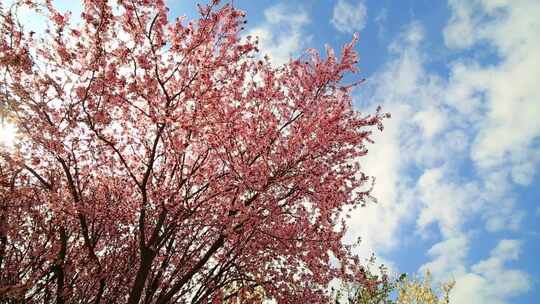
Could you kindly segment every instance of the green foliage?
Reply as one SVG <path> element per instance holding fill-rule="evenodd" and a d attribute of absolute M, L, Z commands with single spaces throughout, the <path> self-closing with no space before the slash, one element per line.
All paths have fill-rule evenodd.
<path fill-rule="evenodd" d="M 368 260 L 364 273 L 366 278 L 361 282 L 343 282 L 339 290 L 333 290 L 334 297 L 334 304 L 450 304 L 449 294 L 456 282 L 452 281 L 435 286 L 432 282 L 430 273 L 426 272 L 423 276 L 414 276 L 411 278 L 404 273 L 395 278 L 391 278 L 388 272 L 388 268 L 383 265 L 375 267 L 376 271 L 373 271 L 375 265 L 375 258 L 373 257 Z"/>
<path fill-rule="evenodd" d="M 388 268 L 382 264 L 376 267 L 375 258 L 373 255 L 368 261 L 368 262 L 364 269 L 365 279 L 361 282 L 344 282 L 339 290 L 335 291 L 335 303 L 344 304 L 392 304 L 397 303 L 391 299 L 392 292 L 399 286 L 400 282 L 406 278 L 405 274 L 400 275 L 398 279 L 391 279 L 388 273 Z M 377 271 L 371 270 L 375 267 Z"/>

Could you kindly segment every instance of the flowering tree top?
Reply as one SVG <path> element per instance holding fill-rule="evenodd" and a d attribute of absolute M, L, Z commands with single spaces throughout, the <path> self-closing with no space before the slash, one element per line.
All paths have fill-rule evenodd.
<path fill-rule="evenodd" d="M 0 9 L 0 95 L 3 118 L 10 120 L 19 131 L 14 149 L 0 148 L 0 299 L 8 301 L 72 303 L 228 303 L 257 288 L 279 303 L 323 302 L 326 298 L 325 288 L 331 279 L 363 279 L 349 248 L 341 243 L 345 228 L 340 216 L 346 208 L 357 206 L 369 197 L 369 180 L 361 171 L 357 160 L 368 152 L 365 145 L 374 126 L 380 127 L 385 114 L 362 115 L 351 108 L 351 86 L 340 82 L 345 72 L 355 72 L 357 56 L 351 43 L 344 47 L 339 58 L 330 48 L 325 58 L 313 51 L 276 69 L 259 57 L 255 38 L 239 39 L 245 14 L 229 4 L 215 2 L 201 7 L 199 20 L 169 19 L 164 1 L 84 1 L 80 24 L 73 25 L 68 14 L 57 11 L 50 2 L 24 1 Z M 48 17 L 48 30 L 42 35 L 25 30 L 16 13 L 23 6 Z M 334 268 L 330 264 L 330 257 L 337 259 Z"/>

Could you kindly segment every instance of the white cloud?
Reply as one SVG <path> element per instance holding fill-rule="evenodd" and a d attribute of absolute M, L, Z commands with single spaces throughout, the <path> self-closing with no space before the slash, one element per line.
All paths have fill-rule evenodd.
<path fill-rule="evenodd" d="M 426 138 L 431 138 L 436 135 L 441 131 L 445 129 L 445 125 L 447 124 L 447 120 L 445 115 L 440 111 L 436 109 L 426 109 L 426 110 L 418 112 L 414 115 L 413 120 L 422 128 L 423 134 Z"/>
<path fill-rule="evenodd" d="M 419 178 L 417 186 L 422 204 L 417 222 L 418 226 L 422 230 L 432 223 L 437 223 L 441 232 L 445 238 L 450 238 L 462 235 L 462 228 L 465 222 L 471 215 L 476 213 L 481 207 L 481 200 L 479 196 L 480 192 L 476 183 L 455 183 L 451 182 L 451 172 L 446 168 L 440 167 L 425 170 L 421 177 Z"/>
<path fill-rule="evenodd" d="M 469 238 L 462 234 L 454 237 L 449 238 L 434 245 L 428 251 L 428 255 L 432 257 L 432 261 L 423 265 L 420 269 L 422 273 L 428 270 L 432 273 L 437 280 L 446 281 L 453 275 L 460 274 L 465 272 L 465 268 L 464 264 L 469 250 Z"/>
<path fill-rule="evenodd" d="M 486 230 L 490 232 L 494 232 L 506 230 L 518 230 L 520 227 L 522 222 L 525 217 L 525 210 L 516 209 L 515 202 L 513 199 L 508 198 L 504 198 L 499 201 L 496 201 L 496 205 L 490 206 L 493 208 L 487 208 L 485 212 L 482 215 L 482 217 L 485 221 Z"/>
<path fill-rule="evenodd" d="M 277 66 L 288 62 L 291 56 L 298 54 L 307 44 L 311 38 L 303 32 L 303 27 L 310 22 L 308 14 L 302 10 L 292 11 L 283 5 L 276 5 L 269 8 L 264 11 L 265 21 L 260 25 L 250 30 L 247 34 L 259 38 L 259 46 L 261 53 L 269 56 L 272 64 Z"/>
<path fill-rule="evenodd" d="M 381 70 L 368 80 L 368 84 L 360 90 L 360 99 L 368 100 L 371 105 L 382 104 L 384 111 L 392 112 L 392 118 L 386 121 L 384 133 L 373 136 L 376 142 L 366 157 L 361 160 L 366 173 L 377 177 L 373 195 L 378 198 L 379 204 L 361 209 L 352 216 L 350 234 L 354 236 L 362 236 L 363 245 L 372 249 L 378 254 L 396 247 L 401 242 L 399 235 L 400 229 L 415 219 L 420 208 L 425 208 L 420 199 L 421 192 L 413 177 L 408 174 L 410 168 L 419 165 L 431 165 L 445 159 L 449 151 L 457 153 L 467 148 L 467 135 L 458 129 L 447 132 L 449 124 L 445 111 L 441 106 L 443 98 L 443 84 L 440 78 L 425 71 L 423 55 L 417 50 L 424 37 L 424 30 L 418 23 L 412 23 L 389 48 L 393 58 Z M 433 208 L 425 212 L 425 223 L 436 221 L 429 212 L 442 215 L 442 210 L 437 211 Z M 455 205 L 448 203 L 448 211 Z M 448 148 L 446 141 L 453 142 Z M 434 116 L 439 120 L 429 120 Z"/>
<path fill-rule="evenodd" d="M 360 236 L 362 240 L 361 247 L 364 251 L 364 256 L 370 255 L 373 250 L 388 250 L 399 244 L 396 235 L 404 218 L 409 214 L 414 194 L 410 191 L 412 188 L 407 180 L 400 178 L 401 172 L 404 168 L 400 162 L 400 153 L 399 146 L 400 134 L 399 129 L 401 113 L 405 114 L 410 110 L 406 107 L 398 107 L 391 109 L 394 117 L 386 122 L 384 134 L 377 133 L 373 138 L 376 142 L 366 157 L 362 158 L 361 162 L 366 173 L 378 177 L 372 195 L 378 199 L 379 203 L 375 204 L 368 204 L 365 208 L 361 208 L 351 213 L 349 236 L 353 239 Z"/>
<path fill-rule="evenodd" d="M 477 304 L 506 303 L 509 299 L 530 289 L 531 285 L 529 276 L 524 272 L 509 268 L 504 264 L 518 259 L 521 251 L 521 242 L 517 240 L 501 240 L 491 252 L 488 258 L 468 267 L 466 262 L 469 249 L 470 238 L 461 236 L 448 239 L 434 245 L 427 253 L 434 259 L 432 261 L 423 265 L 421 271 L 429 270 L 433 275 L 436 281 L 444 281 L 455 280 L 456 284 L 450 295 L 450 303 L 473 303 Z"/>
<path fill-rule="evenodd" d="M 362 30 L 366 26 L 367 11 L 366 7 L 363 1 L 358 1 L 356 5 L 345 0 L 338 0 L 333 10 L 333 16 L 331 20 L 331 23 L 338 31 L 348 33 L 358 32 Z"/>
<path fill-rule="evenodd" d="M 377 27 L 377 37 L 379 40 L 383 39 L 386 33 L 386 24 L 388 16 L 388 11 L 386 8 L 382 8 L 378 13 L 374 19 L 374 21 Z"/>
<path fill-rule="evenodd" d="M 463 111 L 463 104 L 470 104 L 477 109 L 470 122 L 478 129 L 471 152 L 471 158 L 479 169 L 486 172 L 502 166 L 509 166 L 513 182 L 526 186 L 532 181 L 540 159 L 537 140 L 540 136 L 540 90 L 537 84 L 540 74 L 540 18 L 540 2 L 533 0 L 510 1 L 464 0 L 451 0 L 452 17 L 445 30 L 445 41 L 447 46 L 460 49 L 467 48 L 480 44 L 486 44 L 492 47 L 499 59 L 499 63 L 492 65 L 482 65 L 474 61 L 457 63 L 452 69 L 452 78 L 458 82 L 451 88 L 449 98 L 458 105 L 458 109 Z M 486 114 L 478 118 L 478 111 L 482 111 Z"/>
<path fill-rule="evenodd" d="M 502 254 L 502 249 L 508 247 L 517 248 L 519 243 L 502 241 L 486 260 L 470 266 L 469 251 L 479 233 L 519 229 L 525 214 L 519 207 L 513 194 L 515 182 L 525 186 L 532 181 L 540 156 L 533 145 L 538 129 L 531 115 L 515 111 L 506 116 L 498 113 L 513 110 L 505 103 L 514 102 L 511 97 L 523 98 L 526 110 L 535 113 L 530 106 L 538 91 L 530 95 L 531 90 L 502 85 L 499 81 L 510 67 L 504 65 L 506 57 L 501 57 L 501 63 L 485 65 L 471 57 L 449 63 L 450 76 L 446 79 L 428 70 L 426 63 L 429 57 L 423 49 L 424 31 L 420 24 L 412 23 L 389 48 L 392 57 L 383 68 L 370 78 L 360 97 L 371 105 L 382 103 L 384 110 L 392 113 L 392 119 L 386 122 L 385 131 L 362 161 L 365 171 L 377 177 L 374 195 L 380 199 L 374 209 L 364 209 L 353 215 L 351 234 L 361 236 L 377 254 L 400 247 L 410 236 L 403 237 L 403 228 L 411 219 L 415 220 L 421 236 L 428 236 L 437 229 L 443 239 L 428 251 L 430 259 L 421 269 L 429 269 L 441 278 L 457 277 L 456 303 L 477 302 L 464 299 L 468 296 L 482 303 L 504 303 L 510 298 L 527 290 L 529 282 L 526 274 L 518 270 L 508 269 L 504 264 L 515 256 Z M 469 41 L 453 41 L 452 31 L 464 33 L 477 31 L 476 22 L 486 22 L 484 17 L 477 19 L 476 14 L 466 10 L 469 5 L 454 1 L 461 13 L 471 19 L 469 25 L 463 24 L 457 29 L 446 28 L 445 34 L 448 47 L 468 47 L 478 43 L 474 37 Z M 501 283 L 483 266 L 490 262 L 498 271 L 516 281 L 498 292 L 494 286 Z M 476 172 L 463 174 L 461 167 L 472 160 Z M 489 43 L 494 51 L 501 53 L 496 43 Z M 524 121 L 514 123 L 521 116 Z M 454 17 L 452 23 L 460 18 Z"/>
<path fill-rule="evenodd" d="M 392 112 L 392 118 L 385 122 L 385 128 L 383 133 L 375 133 L 373 137 L 376 143 L 371 147 L 367 156 L 361 159 L 361 163 L 368 174 L 377 178 L 373 194 L 380 202 L 375 205 L 369 205 L 352 214 L 349 234 L 352 239 L 360 235 L 362 239 L 361 247 L 368 252 L 375 251 L 379 257 L 381 252 L 392 249 L 400 243 L 397 234 L 405 221 L 413 216 L 412 210 L 415 196 L 414 181 L 408 179 L 404 172 L 407 168 L 407 162 L 402 160 L 405 156 L 402 148 L 405 131 L 415 132 L 409 124 L 409 118 L 414 115 L 412 107 L 408 102 L 413 102 L 417 80 L 421 78 L 422 69 L 418 62 L 417 54 L 413 52 L 401 53 L 368 81 L 368 85 L 361 88 L 359 93 L 365 95 L 371 102 L 372 107 L 382 103 L 384 111 Z M 417 37 L 418 33 L 422 32 L 420 28 L 415 27 L 404 33 L 401 39 L 407 44 L 413 44 L 419 39 L 408 39 L 412 37 Z M 403 102 L 403 97 L 412 99 Z"/>
<path fill-rule="evenodd" d="M 301 26 L 309 22 L 309 18 L 305 12 L 298 12 L 290 14 L 286 13 L 287 8 L 282 5 L 277 5 L 269 8 L 264 11 L 265 20 L 269 23 L 274 24 L 278 24 L 287 23 L 294 27 Z"/>
<path fill-rule="evenodd" d="M 508 268 L 504 263 L 518 259 L 521 251 L 521 242 L 514 240 L 501 240 L 498 244 L 491 252 L 489 258 L 485 259 L 470 267 L 470 272 L 459 274 L 455 277 L 456 284 L 450 295 L 450 299 L 452 303 L 476 303 L 480 304 L 505 303 L 513 297 L 527 291 L 531 288 L 530 277 L 525 273 L 518 270 Z"/>
<path fill-rule="evenodd" d="M 529 185 L 532 181 L 535 174 L 536 167 L 539 159 L 540 150 L 535 151 L 531 151 L 529 158 L 524 160 L 519 163 L 514 165 L 511 170 L 511 175 L 514 182 L 521 185 L 525 186 Z"/>
<path fill-rule="evenodd" d="M 452 10 L 452 15 L 449 22 L 453 26 L 446 27 L 443 32 L 446 44 L 450 47 L 458 47 L 463 48 L 471 46 L 473 43 L 475 38 L 473 34 L 477 21 L 472 19 L 470 3 L 458 0 L 449 0 L 449 5 Z"/>

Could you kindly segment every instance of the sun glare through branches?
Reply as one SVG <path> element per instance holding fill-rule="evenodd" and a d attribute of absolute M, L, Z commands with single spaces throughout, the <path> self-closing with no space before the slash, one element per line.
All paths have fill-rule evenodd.
<path fill-rule="evenodd" d="M 16 128 L 12 123 L 6 122 L 0 122 L 0 145 L 3 146 L 10 148 L 13 147 L 15 141 L 16 135 Z"/>

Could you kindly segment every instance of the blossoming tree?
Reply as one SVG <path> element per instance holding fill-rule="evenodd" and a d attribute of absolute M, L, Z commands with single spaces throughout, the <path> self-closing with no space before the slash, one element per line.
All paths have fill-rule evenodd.
<path fill-rule="evenodd" d="M 69 15 L 54 8 L 50 0 L 41 3 L 25 0 L 0 8 L 0 95 L 2 112 L 17 128 L 15 147 L 0 147 L 0 301 L 38 303 L 223 303 L 259 287 L 279 303 L 323 302 L 326 298 L 325 287 L 333 278 L 356 279 L 363 275 L 348 247 L 341 243 L 345 228 L 340 216 L 349 208 L 363 203 L 369 197 L 370 181 L 361 171 L 357 160 L 368 152 L 365 146 L 373 127 L 380 127 L 384 114 L 361 115 L 351 107 L 351 85 L 342 84 L 343 73 L 354 72 L 357 59 L 352 43 L 345 46 L 338 58 L 331 49 L 324 58 L 313 51 L 278 68 L 272 67 L 268 59 L 259 59 L 256 39 L 239 37 L 245 14 L 228 4 L 213 3 L 201 7 L 199 20 L 170 19 L 164 1 L 130 0 L 84 0 L 80 23 L 71 22 Z M 23 7 L 48 17 L 47 30 L 40 34 L 27 30 L 16 14 Z"/>

